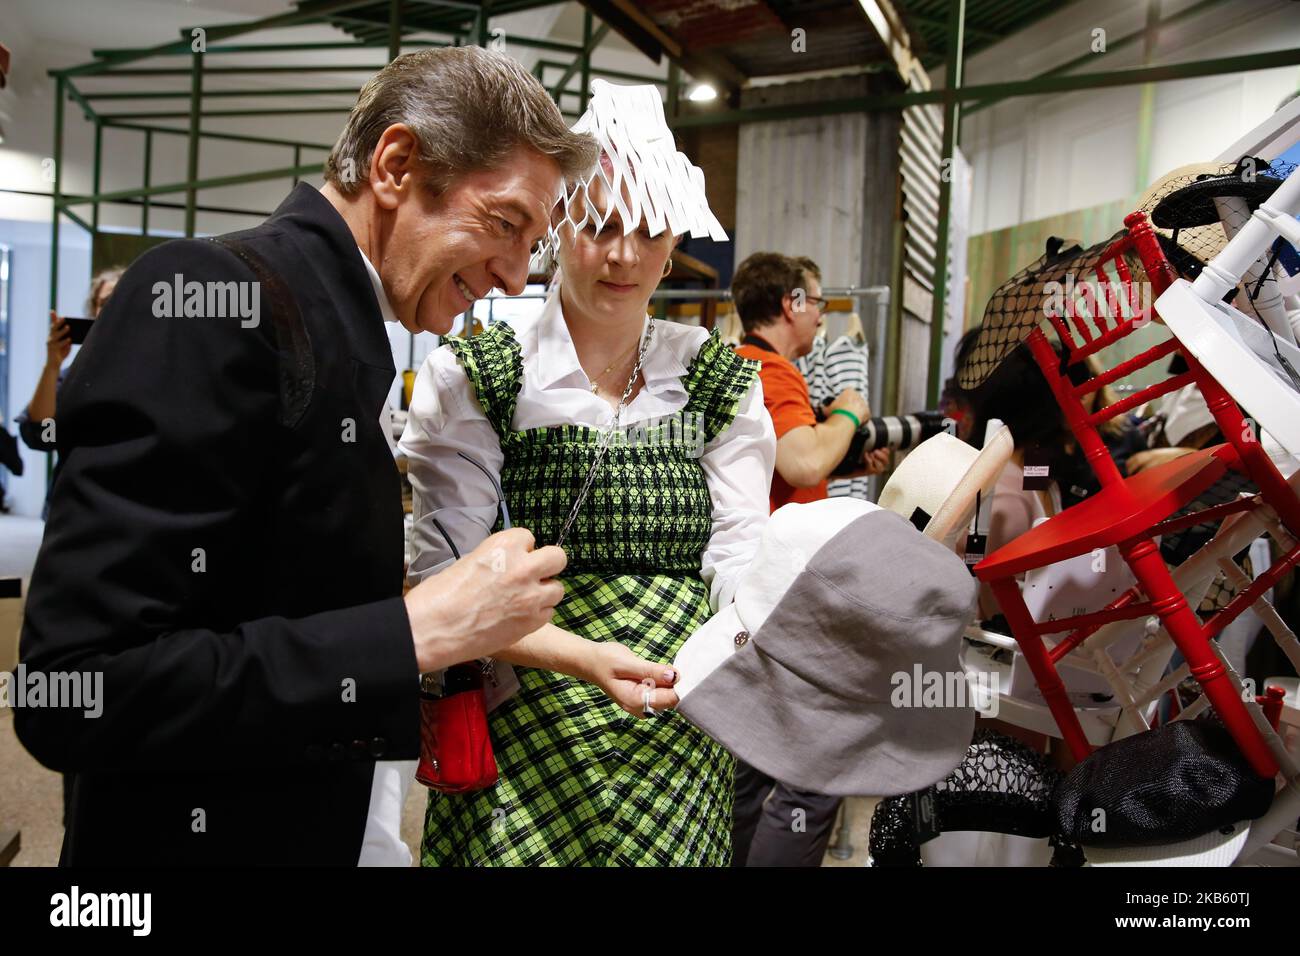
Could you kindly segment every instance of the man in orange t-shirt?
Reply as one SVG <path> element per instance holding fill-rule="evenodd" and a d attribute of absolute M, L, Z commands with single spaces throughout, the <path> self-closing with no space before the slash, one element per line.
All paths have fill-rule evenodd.
<path fill-rule="evenodd" d="M 827 478 L 847 454 L 853 434 L 870 413 L 865 398 L 854 390 L 845 390 L 826 409 L 825 421 L 817 422 L 806 382 L 792 360 L 810 352 L 825 308 L 817 265 L 807 258 L 794 259 L 777 253 L 753 253 L 738 266 L 731 282 L 732 297 L 746 334 L 738 354 L 762 362 L 760 373 L 765 404 L 774 424 L 777 441 L 776 468 L 769 497 L 772 511 L 790 502 L 813 502 L 827 497 Z M 737 761 L 733 815 L 733 866 L 820 866 L 833 829 L 840 798 L 800 790 L 771 778 L 741 761 Z M 865 454 L 858 475 L 878 473 L 888 464 L 889 452 L 883 449 Z"/>
<path fill-rule="evenodd" d="M 827 498 L 827 478 L 842 461 L 858 426 L 870 415 L 866 399 L 855 390 L 845 390 L 827 408 L 825 421 L 819 422 L 810 401 L 808 385 L 792 361 L 810 352 L 827 302 L 821 296 L 820 273 L 815 263 L 805 258 L 795 259 L 776 253 L 755 253 L 741 262 L 732 279 L 732 296 L 746 334 L 738 354 L 762 362 L 760 373 L 766 407 L 772 419 L 777 440 L 777 460 L 769 498 L 772 511 L 789 502 L 809 502 Z M 878 473 L 887 459 L 887 451 L 864 458 L 862 474 Z"/>

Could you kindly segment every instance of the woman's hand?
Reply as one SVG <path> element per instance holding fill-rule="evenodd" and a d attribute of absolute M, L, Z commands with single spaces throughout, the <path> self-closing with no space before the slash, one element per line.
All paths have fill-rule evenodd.
<path fill-rule="evenodd" d="M 649 686 L 642 681 L 654 681 L 655 687 L 650 694 L 650 706 L 656 711 L 673 708 L 678 702 L 677 694 L 671 688 L 678 676 L 673 666 L 645 660 L 620 642 L 593 642 L 586 679 L 599 687 L 625 711 L 637 717 L 644 717 L 645 692 Z"/>
<path fill-rule="evenodd" d="M 58 368 L 69 354 L 71 347 L 71 331 L 63 318 L 54 311 L 50 310 L 50 331 L 47 341 L 47 366 Z"/>

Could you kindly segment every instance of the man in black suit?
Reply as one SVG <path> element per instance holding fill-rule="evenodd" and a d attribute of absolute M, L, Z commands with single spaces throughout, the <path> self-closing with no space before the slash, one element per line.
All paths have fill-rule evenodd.
<path fill-rule="evenodd" d="M 324 190 L 300 184 L 263 225 L 228 237 L 170 242 L 145 254 L 127 271 L 64 382 L 57 408 L 57 448 L 63 461 L 27 603 L 20 655 L 27 675 L 102 674 L 102 714 L 49 706 L 16 709 L 18 737 L 45 766 L 77 774 L 62 857 L 63 864 L 357 864 L 376 759 L 412 759 L 418 752 L 418 674 L 492 653 L 548 622 L 562 592 L 563 551 L 535 545 L 525 529 L 507 530 L 402 597 L 402 520 L 398 474 L 379 420 L 396 372 L 382 318 L 388 314 L 410 331 L 446 333 L 471 296 L 524 289 L 531 243 L 544 235 L 561 184 L 595 162 L 594 141 L 571 133 L 541 85 L 505 55 L 471 47 L 423 51 L 398 58 L 366 85 L 327 166 Z"/>

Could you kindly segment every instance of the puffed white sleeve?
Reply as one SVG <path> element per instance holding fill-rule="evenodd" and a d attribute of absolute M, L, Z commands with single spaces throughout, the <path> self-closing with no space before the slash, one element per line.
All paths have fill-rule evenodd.
<path fill-rule="evenodd" d="M 408 460 L 408 477 L 413 487 L 413 526 L 407 574 L 412 586 L 478 546 L 490 534 L 497 517 L 499 476 L 504 459 L 498 436 L 484 414 L 465 372 L 449 348 L 444 345 L 430 353 L 416 377 L 408 419 L 398 447 Z"/>
<path fill-rule="evenodd" d="M 715 612 L 733 601 L 741 575 L 755 556 L 769 513 L 769 496 L 776 455 L 776 438 L 771 418 L 765 407 L 761 382 L 756 375 L 751 387 L 739 404 L 733 423 L 705 445 L 701 458 L 712 501 L 712 529 L 702 560 L 701 577 L 709 587 L 711 608 Z"/>

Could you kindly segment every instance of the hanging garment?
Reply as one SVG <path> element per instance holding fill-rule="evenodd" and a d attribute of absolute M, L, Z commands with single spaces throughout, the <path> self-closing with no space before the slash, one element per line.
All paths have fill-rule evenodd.
<path fill-rule="evenodd" d="M 814 341 L 813 350 L 795 363 L 807 382 L 811 399 L 815 405 L 820 406 L 832 401 L 845 389 L 854 389 L 865 397 L 868 393 L 868 374 L 869 362 L 868 347 L 847 335 L 840 336 L 828 345 L 824 335 L 819 335 Z M 869 501 L 869 477 L 850 478 L 829 481 L 828 497 L 850 496 Z"/>

